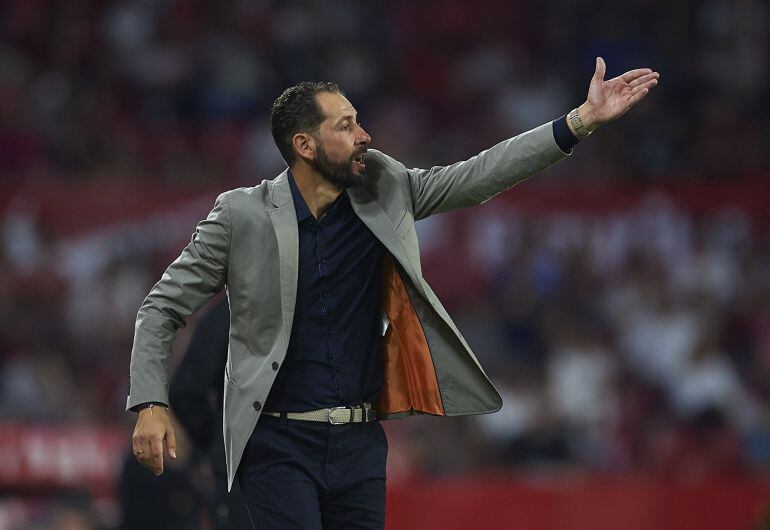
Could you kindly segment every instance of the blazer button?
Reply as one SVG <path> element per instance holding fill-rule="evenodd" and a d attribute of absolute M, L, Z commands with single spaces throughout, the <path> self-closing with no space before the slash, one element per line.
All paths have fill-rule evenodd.
<path fill-rule="evenodd" d="M 253 408 L 257 411 L 259 411 L 260 410 L 262 405 L 261 404 L 259 401 L 255 401 L 253 404 Z"/>
<path fill-rule="evenodd" d="M 279 363 L 278 362 L 274 362 L 273 361 L 272 366 L 273 371 L 277 371 L 279 367 Z"/>

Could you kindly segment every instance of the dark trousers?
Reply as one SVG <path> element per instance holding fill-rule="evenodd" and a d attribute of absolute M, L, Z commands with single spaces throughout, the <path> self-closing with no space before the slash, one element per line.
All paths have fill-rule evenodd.
<path fill-rule="evenodd" d="M 254 530 L 291 530 L 384 529 L 385 509 L 387 442 L 383 428 L 378 421 L 340 425 L 262 416 L 249 439 L 237 475 L 245 499 Z"/>

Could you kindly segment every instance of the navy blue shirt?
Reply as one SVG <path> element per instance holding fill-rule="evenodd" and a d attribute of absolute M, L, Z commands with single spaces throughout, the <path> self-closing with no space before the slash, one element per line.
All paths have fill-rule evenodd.
<path fill-rule="evenodd" d="M 375 400 L 382 386 L 383 372 L 380 347 L 381 315 L 381 274 L 385 248 L 353 211 L 348 195 L 343 191 L 318 222 L 310 212 L 289 170 L 288 176 L 298 223 L 299 251 L 296 307 L 287 354 L 265 403 L 265 411 L 298 412 Z"/>

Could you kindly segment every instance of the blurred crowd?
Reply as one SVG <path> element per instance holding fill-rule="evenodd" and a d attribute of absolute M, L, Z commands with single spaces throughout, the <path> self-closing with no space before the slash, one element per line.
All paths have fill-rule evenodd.
<path fill-rule="evenodd" d="M 650 194 L 633 208 L 614 213 L 574 214 L 558 211 L 523 216 L 514 208 L 484 207 L 480 213 L 467 212 L 472 253 L 462 267 L 482 273 L 474 279 L 477 296 L 454 297 L 450 310 L 504 397 L 501 413 L 447 422 L 432 420 L 403 427 L 418 448 L 408 464 L 437 474 L 499 469 L 501 465 L 533 472 L 570 469 L 603 473 L 646 473 L 686 479 L 767 471 L 770 459 L 770 242 L 766 224 L 754 222 L 739 209 L 724 209 L 699 217 L 683 211 L 664 196 Z M 445 219 L 428 219 L 427 233 L 443 232 Z M 462 275 L 449 264 L 433 264 L 436 274 Z M 439 255 L 447 256 L 453 249 L 441 248 Z M 437 290 L 448 291 L 449 280 Z"/>
<path fill-rule="evenodd" d="M 648 194 L 633 207 L 580 213 L 554 209 L 533 214 L 499 199 L 479 208 L 430 218 L 416 224 L 425 245 L 423 269 L 504 398 L 503 410 L 492 415 L 446 419 L 417 417 L 386 422 L 390 443 L 390 480 L 509 472 L 562 477 L 566 474 L 647 475 L 688 480 L 710 477 L 760 476 L 770 470 L 770 237 L 766 219 L 752 217 L 738 207 L 697 214 L 675 205 L 665 194 Z M 129 223 L 98 238 L 49 240 L 22 214 L 4 218 L 0 265 L 0 419 L 38 422 L 125 424 L 127 444 L 134 416 L 125 413 L 126 381 L 136 309 L 166 264 L 179 252 L 196 219 L 181 222 L 173 244 L 156 236 L 157 225 Z M 175 343 L 175 366 L 199 318 L 192 318 Z M 189 475 L 169 469 L 167 479 L 189 484 Z M 139 478 L 154 480 L 147 472 L 123 467 Z M 182 490 L 160 488 L 154 498 Z M 149 481 L 139 491 L 160 485 Z"/>
<path fill-rule="evenodd" d="M 485 146 L 563 114 L 583 101 L 597 54 L 606 57 L 609 77 L 641 65 L 661 71 L 661 88 L 632 118 L 614 125 L 614 133 L 593 138 L 567 170 L 596 179 L 701 179 L 765 170 L 770 152 L 770 109 L 762 102 L 770 87 L 770 8 L 763 0 L 631 0 L 620 3 L 607 0 L 530 2 L 497 0 L 422 2 L 400 0 L 389 2 L 240 0 L 231 2 L 152 0 L 7 0 L 0 7 L 0 178 L 14 180 L 38 177 L 81 180 L 118 179 L 159 181 L 181 185 L 201 180 L 233 187 L 272 177 L 282 166 L 266 127 L 270 104 L 286 86 L 304 79 L 337 80 L 347 92 L 378 147 L 417 167 L 464 158 Z"/>
<path fill-rule="evenodd" d="M 305 79 L 331 79 L 342 84 L 378 148 L 417 168 L 462 159 L 506 137 L 557 117 L 582 102 L 598 54 L 607 60 L 609 77 L 642 65 L 661 71 L 661 87 L 631 115 L 579 145 L 569 161 L 549 171 L 544 186 L 578 179 L 588 187 L 617 181 L 646 183 L 719 181 L 765 174 L 770 166 L 770 107 L 761 101 L 770 91 L 770 7 L 762 0 L 511 1 L 373 2 L 326 1 L 6 0 L 0 4 L 0 189 L 10 193 L 0 201 L 0 420 L 132 425 L 133 417 L 123 413 L 134 320 L 141 301 L 206 210 L 197 203 L 152 220 L 97 227 L 76 237 L 63 237 L 35 213 L 34 197 L 11 197 L 11 190 L 33 181 L 52 186 L 151 184 L 218 189 L 252 185 L 284 169 L 267 127 L 269 105 L 286 86 Z M 504 398 L 504 409 L 495 415 L 453 419 L 419 418 L 390 423 L 392 478 L 499 470 L 660 473 L 666 476 L 748 473 L 770 467 L 770 229 L 738 208 L 697 216 L 656 196 L 631 209 L 574 215 L 556 210 L 534 216 L 494 203 L 467 214 L 452 214 L 418 223 L 425 247 L 425 271 Z M 89 528 L 88 512 L 63 507 L 62 528 Z M 190 325 L 176 341 L 177 356 L 189 338 Z M 466 240 L 461 246 L 451 238 L 458 223 Z M 459 262 L 472 277 L 458 286 Z M 447 259 L 461 247 L 467 259 Z"/>

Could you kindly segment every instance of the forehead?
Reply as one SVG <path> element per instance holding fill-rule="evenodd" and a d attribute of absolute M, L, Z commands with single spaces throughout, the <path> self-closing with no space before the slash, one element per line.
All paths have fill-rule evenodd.
<path fill-rule="evenodd" d="M 321 92 L 316 95 L 319 106 L 327 120 L 333 121 L 338 119 L 343 116 L 352 115 L 356 115 L 355 109 L 350 102 L 343 96 L 337 93 Z"/>

